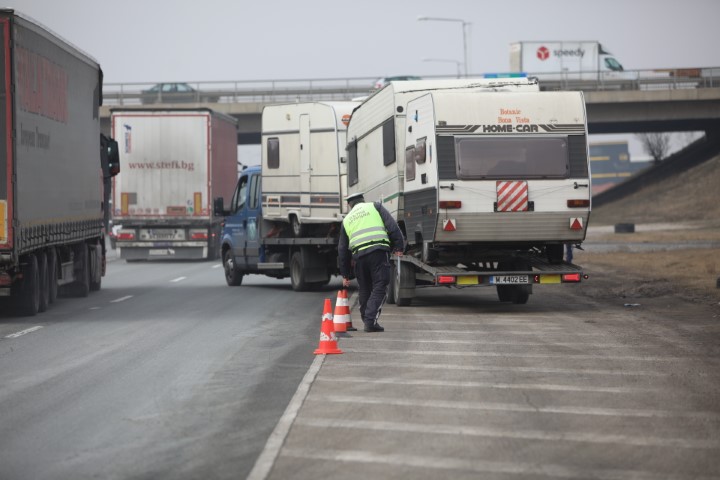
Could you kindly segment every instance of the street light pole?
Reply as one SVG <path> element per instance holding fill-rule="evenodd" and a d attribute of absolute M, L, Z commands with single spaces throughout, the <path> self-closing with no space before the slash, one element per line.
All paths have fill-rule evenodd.
<path fill-rule="evenodd" d="M 464 72 L 466 78 L 471 70 L 468 48 L 471 27 L 472 23 L 461 19 L 438 17 L 432 17 L 422 16 L 417 18 L 418 21 L 436 21 L 457 22 L 462 24 L 463 42 Z"/>

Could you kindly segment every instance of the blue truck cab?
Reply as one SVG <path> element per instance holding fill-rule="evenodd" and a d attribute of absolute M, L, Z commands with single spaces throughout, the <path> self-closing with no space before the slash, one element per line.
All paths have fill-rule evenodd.
<path fill-rule="evenodd" d="M 338 274 L 337 261 L 337 235 L 301 238 L 294 237 L 288 225 L 275 221 L 263 219 L 263 210 L 262 172 L 260 166 L 252 166 L 242 171 L 230 203 L 226 209 L 221 196 L 214 200 L 214 209 L 216 214 L 224 217 L 221 234 L 221 251 L 226 281 L 229 286 L 240 286 L 246 274 L 258 274 L 280 279 L 290 277 L 292 288 L 297 291 L 316 289 L 327 284 L 332 276 Z"/>

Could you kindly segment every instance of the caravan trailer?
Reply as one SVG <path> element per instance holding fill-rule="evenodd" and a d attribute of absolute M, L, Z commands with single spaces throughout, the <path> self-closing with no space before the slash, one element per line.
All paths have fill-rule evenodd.
<path fill-rule="evenodd" d="M 327 234 L 327 226 L 341 222 L 346 209 L 343 199 L 346 194 L 346 179 L 347 167 L 345 150 L 347 125 L 353 110 L 360 102 L 313 102 L 265 106 L 262 116 L 262 154 L 263 202 L 264 218 L 290 227 L 295 237 Z"/>
<path fill-rule="evenodd" d="M 538 81 L 525 78 L 513 78 L 511 79 L 462 79 L 395 81 L 391 82 L 364 101 L 353 113 L 347 134 L 348 142 L 348 193 L 364 192 L 366 199 L 382 200 L 384 206 L 399 220 L 403 215 L 403 199 L 402 194 L 404 170 L 404 149 L 406 108 L 408 101 L 432 91 L 504 92 L 539 91 Z"/>
<path fill-rule="evenodd" d="M 389 292 L 389 301 L 408 306 L 417 288 L 439 286 L 462 288 L 470 286 L 496 286 L 499 300 L 526 303 L 534 284 L 579 282 L 583 275 L 580 267 L 563 261 L 564 246 L 581 244 L 585 237 L 590 211 L 590 183 L 587 149 L 587 128 L 584 99 L 581 92 L 541 92 L 519 87 L 514 91 L 427 88 L 407 100 L 407 92 L 394 93 L 394 98 L 372 97 L 353 114 L 349 130 L 350 154 L 349 191 L 366 191 L 366 199 L 383 202 L 395 215 L 408 240 L 407 253 L 401 258 Z M 384 122 L 368 121 L 360 112 L 376 113 L 382 108 L 371 108 L 373 98 L 394 104 L 395 116 Z M 398 136 L 388 134 L 393 127 Z"/>

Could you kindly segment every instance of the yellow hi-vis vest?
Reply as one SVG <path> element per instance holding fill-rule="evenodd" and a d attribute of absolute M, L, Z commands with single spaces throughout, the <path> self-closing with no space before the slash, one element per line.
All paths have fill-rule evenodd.
<path fill-rule="evenodd" d="M 343 222 L 343 226 L 348 236 L 350 249 L 353 254 L 376 245 L 384 245 L 390 247 L 391 243 L 383 222 L 382 218 L 372 202 L 357 204 L 345 218 Z"/>

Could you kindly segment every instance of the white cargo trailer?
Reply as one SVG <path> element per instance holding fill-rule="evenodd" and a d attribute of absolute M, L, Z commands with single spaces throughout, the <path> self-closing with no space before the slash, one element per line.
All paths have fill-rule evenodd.
<path fill-rule="evenodd" d="M 265 220 L 278 222 L 281 226 L 290 226 L 295 237 L 310 236 L 327 233 L 327 226 L 340 222 L 346 209 L 343 199 L 346 194 L 346 183 L 347 167 L 345 150 L 347 125 L 353 110 L 360 102 L 308 102 L 266 106 L 262 115 L 262 201 Z"/>
<path fill-rule="evenodd" d="M 206 109 L 154 109 L 144 110 L 116 109 L 111 111 L 112 129 L 119 142 L 121 160 L 127 167 L 116 177 L 113 190 L 114 222 L 123 226 L 117 233 L 116 244 L 122 258 L 128 261 L 163 258 L 189 259 L 216 258 L 219 254 L 220 217 L 214 216 L 212 202 L 215 196 L 230 200 L 237 178 L 237 121 L 231 117 Z"/>

